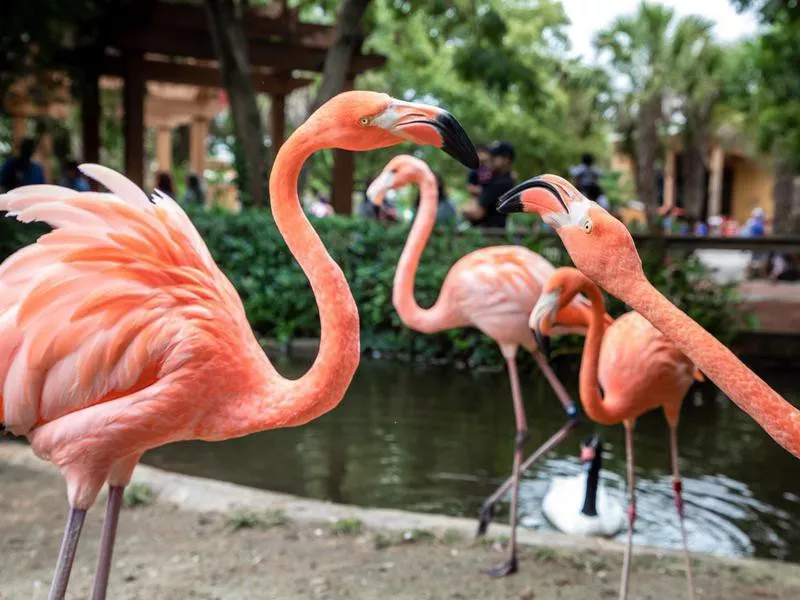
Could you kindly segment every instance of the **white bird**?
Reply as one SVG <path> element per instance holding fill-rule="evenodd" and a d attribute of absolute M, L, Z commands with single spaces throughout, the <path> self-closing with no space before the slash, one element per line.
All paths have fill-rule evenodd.
<path fill-rule="evenodd" d="M 576 476 L 554 478 L 548 491 L 543 500 L 543 513 L 550 523 L 559 530 L 567 534 L 583 536 L 613 536 L 625 526 L 625 515 L 622 504 L 607 492 L 599 477 L 602 464 L 602 442 L 598 436 L 594 435 L 581 443 L 581 460 L 586 466 L 586 473 Z"/>

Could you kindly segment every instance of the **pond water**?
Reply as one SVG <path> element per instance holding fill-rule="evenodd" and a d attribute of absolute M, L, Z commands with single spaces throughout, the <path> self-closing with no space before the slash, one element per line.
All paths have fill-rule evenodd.
<path fill-rule="evenodd" d="M 476 374 L 447 368 L 364 360 L 344 401 L 337 409 L 306 426 L 267 432 L 221 443 L 178 443 L 146 453 L 143 462 L 165 469 L 334 502 L 476 517 L 482 502 L 510 473 L 515 421 L 505 372 Z M 690 550 L 730 555 L 767 557 L 800 562 L 800 462 L 780 448 L 755 423 L 711 385 L 692 388 L 685 402 L 679 431 Z M 654 411 L 639 420 L 635 434 L 638 515 L 634 543 L 677 548 L 681 544 L 678 523 L 673 503 L 667 426 L 660 411 Z M 521 512 L 528 526 L 550 528 L 539 510 L 551 478 L 584 472 L 578 460 L 579 442 L 594 426 L 606 443 L 602 476 L 611 490 L 624 503 L 625 452 L 623 428 L 586 425 L 525 475 L 521 487 Z M 523 389 L 531 434 L 528 450 L 533 450 L 563 424 L 565 418 L 556 397 L 538 373 L 523 374 Z M 797 406 L 800 402 L 800 390 L 796 376 L 767 371 L 759 374 Z M 577 366 L 569 361 L 556 367 L 568 390 L 577 397 Z M 286 376 L 297 376 L 307 368 L 308 362 L 283 361 L 278 366 Z"/>

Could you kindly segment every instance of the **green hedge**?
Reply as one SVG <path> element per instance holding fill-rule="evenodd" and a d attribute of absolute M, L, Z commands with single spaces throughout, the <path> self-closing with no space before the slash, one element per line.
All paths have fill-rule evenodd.
<path fill-rule="evenodd" d="M 372 355 L 485 367 L 502 365 L 502 358 L 495 344 L 477 331 L 469 328 L 432 335 L 417 334 L 403 326 L 391 304 L 391 287 L 395 269 L 408 231 L 404 226 L 388 226 L 371 220 L 334 217 L 312 221 L 332 255 L 344 270 L 360 310 L 363 349 Z M 296 337 L 318 337 L 318 315 L 308 282 L 290 254 L 269 213 L 247 210 L 237 215 L 191 210 L 191 216 L 221 268 L 226 272 L 241 295 L 251 324 L 260 335 L 286 341 Z M 650 252 L 643 257 L 648 275 L 657 287 L 694 318 L 725 342 L 735 334 L 734 288 L 711 285 L 702 266 L 694 259 L 672 255 L 668 262 L 662 253 Z M 458 234 L 451 231 L 437 230 L 428 244 L 417 275 L 416 292 L 420 306 L 430 306 L 436 298 L 447 271 L 458 258 L 477 248 L 504 243 L 520 243 L 544 255 L 556 265 L 570 264 L 568 258 L 556 236 L 507 236 L 507 240 L 485 236 L 475 231 Z M 23 226 L 8 218 L 0 221 L 0 259 L 33 240 L 45 230 L 40 226 Z M 559 353 L 579 350 L 581 340 L 566 338 L 554 347 Z M 609 312 L 616 316 L 626 308 L 617 300 L 609 298 Z"/>

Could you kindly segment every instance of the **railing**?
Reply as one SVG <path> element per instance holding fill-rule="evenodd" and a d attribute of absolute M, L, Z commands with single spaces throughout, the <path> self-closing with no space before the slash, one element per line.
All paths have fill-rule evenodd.
<path fill-rule="evenodd" d="M 669 234 L 665 235 L 656 235 L 645 233 L 633 233 L 632 237 L 638 247 L 657 246 L 662 246 L 666 249 L 698 250 L 709 249 L 793 253 L 800 252 L 800 236 L 731 237 L 682 235 Z M 501 228 L 484 228 L 483 234 L 490 237 L 522 236 L 531 233 L 519 228 L 506 230 Z M 541 236 L 546 237 L 556 235 L 549 232 L 537 232 Z"/>

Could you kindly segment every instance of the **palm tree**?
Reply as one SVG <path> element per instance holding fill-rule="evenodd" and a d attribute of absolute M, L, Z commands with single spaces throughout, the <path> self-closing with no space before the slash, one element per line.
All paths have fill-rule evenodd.
<path fill-rule="evenodd" d="M 713 110 L 719 98 L 719 78 L 722 50 L 714 43 L 711 32 L 714 23 L 700 17 L 688 16 L 676 21 L 674 10 L 659 3 L 642 1 L 635 14 L 618 18 L 608 29 L 599 33 L 595 41 L 598 50 L 607 52 L 621 91 L 620 121 L 618 127 L 632 138 L 636 168 L 636 187 L 640 200 L 645 203 L 651 224 L 655 219 L 659 202 L 656 178 L 656 165 L 661 154 L 661 134 L 671 122 L 677 122 L 684 137 L 684 159 L 682 163 L 684 205 L 689 215 L 696 218 L 701 216 L 705 195 L 705 169 Z M 665 114 L 664 107 L 668 98 L 677 100 L 675 114 Z"/>

